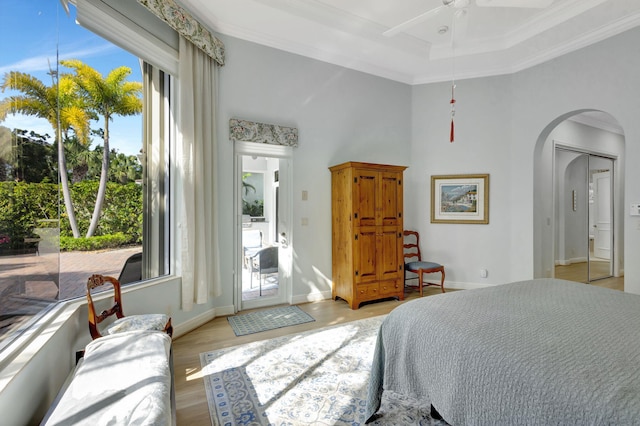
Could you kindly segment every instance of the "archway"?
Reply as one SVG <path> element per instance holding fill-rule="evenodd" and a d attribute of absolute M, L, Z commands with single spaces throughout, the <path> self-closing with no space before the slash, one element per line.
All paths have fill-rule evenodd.
<path fill-rule="evenodd" d="M 625 139 L 623 130 L 615 118 L 605 112 L 594 110 L 577 110 L 560 116 L 547 125 L 538 138 L 534 155 L 534 277 L 538 278 L 555 276 L 555 268 L 559 251 L 557 235 L 560 225 L 557 206 L 561 203 L 572 201 L 573 194 L 562 194 L 562 200 L 558 199 L 558 195 L 555 186 L 558 176 L 556 152 L 557 146 L 584 153 L 614 159 L 612 191 L 613 230 L 612 235 L 612 259 L 611 272 L 614 277 L 622 276 L 623 267 L 624 227 L 624 195 L 623 188 Z"/>

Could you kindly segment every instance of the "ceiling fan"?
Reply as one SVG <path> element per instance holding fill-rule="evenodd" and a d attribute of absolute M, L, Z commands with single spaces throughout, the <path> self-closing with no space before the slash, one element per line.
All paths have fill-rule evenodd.
<path fill-rule="evenodd" d="M 390 37 L 406 29 L 425 21 L 438 14 L 447 8 L 451 8 L 455 9 L 458 16 L 466 14 L 467 9 L 470 4 L 471 0 L 442 0 L 442 5 L 414 17 L 383 32 L 383 35 Z M 529 8 L 546 8 L 555 0 L 475 0 L 476 5 L 480 7 L 506 7 Z"/>

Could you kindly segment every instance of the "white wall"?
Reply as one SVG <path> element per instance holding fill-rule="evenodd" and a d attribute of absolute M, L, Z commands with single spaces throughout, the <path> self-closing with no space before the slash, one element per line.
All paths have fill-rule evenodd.
<path fill-rule="evenodd" d="M 542 245 L 538 238 L 534 248 L 534 182 L 534 159 L 540 152 L 551 131 L 568 115 L 576 111 L 592 109 L 608 112 L 618 120 L 625 132 L 625 161 L 640 159 L 638 140 L 640 136 L 640 102 L 636 99 L 640 89 L 637 73 L 640 68 L 640 29 L 635 29 L 595 45 L 512 75 L 457 81 L 456 143 L 449 144 L 447 136 L 450 88 L 448 84 L 433 84 L 413 87 L 413 123 L 411 177 L 405 190 L 416 195 L 407 198 L 406 225 L 415 227 L 425 235 L 426 253 L 447 266 L 447 277 L 451 284 L 463 287 L 510 282 L 534 277 L 534 250 L 541 251 Z M 453 173 L 491 173 L 490 225 L 429 224 L 429 175 Z M 640 253 L 639 218 L 630 218 L 624 208 L 624 252 L 626 257 L 635 259 Z M 640 263 L 627 261 L 625 272 L 625 290 L 640 293 Z M 625 205 L 640 199 L 640 187 L 622 184 L 618 185 L 625 188 Z M 636 182 L 640 177 L 640 170 L 628 168 L 623 170 L 625 182 Z M 490 271 L 487 279 L 479 279 L 479 271 L 484 266 Z"/>
<path fill-rule="evenodd" d="M 218 130 L 219 144 L 220 195 L 221 247 L 230 248 L 221 252 L 223 294 L 215 306 L 232 305 L 233 269 L 233 184 L 233 146 L 229 138 L 228 119 L 235 118 L 299 128 L 299 146 L 293 149 L 293 244 L 294 252 L 293 279 L 293 301 L 302 301 L 331 293 L 331 232 L 330 173 L 327 167 L 347 161 L 359 161 L 403 165 L 410 164 L 411 116 L 411 88 L 406 85 L 221 35 L 227 50 L 227 64 L 220 69 Z M 308 201 L 301 201 L 302 190 L 308 191 Z M 308 217 L 308 226 L 301 226 L 301 217 Z"/>
<path fill-rule="evenodd" d="M 513 143 L 511 132 L 512 113 L 511 76 L 457 81 L 456 92 L 455 142 L 449 143 L 451 83 L 422 85 L 413 87 L 412 117 L 413 127 L 411 154 L 412 161 L 405 180 L 405 227 L 420 231 L 423 250 L 423 256 L 445 265 L 446 271 L 446 286 L 464 288 L 476 285 L 502 283 L 511 280 L 509 239 L 511 223 L 520 219 L 512 216 L 511 205 L 521 201 L 511 199 L 509 162 L 511 147 Z M 430 175 L 466 174 L 467 173 L 489 173 L 489 225 L 430 224 Z M 486 279 L 480 279 L 480 271 L 484 267 L 489 273 Z"/>
<path fill-rule="evenodd" d="M 549 259 L 545 252 L 551 231 L 546 221 L 548 209 L 544 195 L 548 191 L 551 174 L 549 167 L 552 156 L 549 140 L 553 139 L 583 146 L 587 149 L 612 153 L 620 156 L 617 165 L 615 188 L 619 193 L 613 195 L 620 200 L 615 220 L 621 235 L 615 241 L 617 253 L 621 256 L 617 261 L 617 268 L 624 268 L 624 257 L 638 255 L 639 234 L 634 231 L 637 220 L 628 216 L 629 193 L 634 190 L 624 183 L 632 182 L 638 178 L 636 171 L 624 166 L 639 156 L 637 141 L 640 129 L 637 117 L 640 105 L 634 98 L 634 93 L 638 91 L 638 80 L 633 75 L 640 65 L 637 55 L 640 32 L 636 28 L 598 44 L 518 74 L 516 80 L 520 89 L 516 91 L 519 101 L 516 107 L 524 114 L 530 114 L 528 120 L 519 114 L 515 125 L 531 138 L 538 138 L 533 145 L 518 145 L 518 161 L 534 156 L 541 159 L 536 166 L 534 185 L 537 193 L 534 225 L 535 253 L 534 276 L 543 276 L 550 265 L 542 263 L 541 259 Z M 611 114 L 621 125 L 624 131 L 624 137 L 607 132 L 598 132 L 575 123 L 567 123 L 563 126 L 556 127 L 569 113 L 587 109 L 601 110 Z M 637 293 L 640 289 L 636 280 L 640 271 L 637 266 L 631 270 L 627 267 L 625 271 L 625 290 Z M 630 199 L 638 197 L 637 191 Z"/>

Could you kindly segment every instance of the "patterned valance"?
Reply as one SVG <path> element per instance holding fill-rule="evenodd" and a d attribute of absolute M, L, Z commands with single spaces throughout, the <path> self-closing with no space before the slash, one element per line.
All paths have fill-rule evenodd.
<path fill-rule="evenodd" d="M 183 8 L 176 4 L 174 0 L 138 0 L 139 3 L 148 9 L 155 15 L 164 21 L 180 34 L 197 46 L 213 59 L 220 65 L 224 65 L 225 57 L 224 43 L 214 36 Z"/>
<path fill-rule="evenodd" d="M 298 132 L 297 128 L 293 128 L 244 120 L 234 119 L 230 119 L 229 123 L 230 133 L 230 140 L 235 141 L 250 142 L 297 147 L 298 143 Z"/>

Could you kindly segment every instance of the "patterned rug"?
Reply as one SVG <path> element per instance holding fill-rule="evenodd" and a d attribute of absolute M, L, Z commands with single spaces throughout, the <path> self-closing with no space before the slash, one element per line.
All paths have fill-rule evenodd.
<path fill-rule="evenodd" d="M 378 330 L 384 316 L 372 318 L 257 342 L 200 354 L 212 425 L 343 425 L 355 426 L 364 425 L 365 408 L 369 375 Z M 428 402 L 419 403 L 411 398 L 384 392 L 379 418 L 370 424 L 375 425 L 447 425 L 433 419 L 429 416 L 430 406 Z"/>
<path fill-rule="evenodd" d="M 236 336 L 240 336 L 305 323 L 315 321 L 314 318 L 294 305 L 247 313 L 228 317 L 228 320 Z"/>

